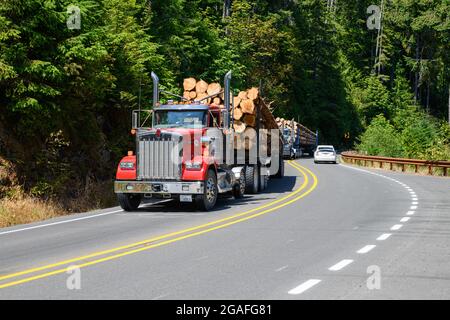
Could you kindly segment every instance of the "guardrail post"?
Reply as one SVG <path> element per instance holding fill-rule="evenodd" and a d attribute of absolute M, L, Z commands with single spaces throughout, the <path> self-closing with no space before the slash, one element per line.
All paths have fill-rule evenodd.
<path fill-rule="evenodd" d="M 389 162 L 390 168 L 390 170 L 393 170 L 393 163 L 391 162 Z"/>
<path fill-rule="evenodd" d="M 383 168 L 383 163 L 384 162 L 380 161 L 380 168 Z"/>
<path fill-rule="evenodd" d="M 418 164 L 415 164 L 415 173 L 419 172 L 418 171 Z"/>
<path fill-rule="evenodd" d="M 433 175 L 432 170 L 432 165 L 429 165 L 429 168 L 428 173 L 431 175 Z"/>
<path fill-rule="evenodd" d="M 404 163 L 400 164 L 402 165 L 402 172 L 405 172 L 405 164 Z"/>
<path fill-rule="evenodd" d="M 443 175 L 446 176 L 447 176 L 447 167 L 443 167 Z"/>

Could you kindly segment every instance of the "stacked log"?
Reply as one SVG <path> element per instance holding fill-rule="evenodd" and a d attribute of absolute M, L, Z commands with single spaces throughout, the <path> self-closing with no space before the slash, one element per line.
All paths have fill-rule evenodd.
<path fill-rule="evenodd" d="M 233 128 L 235 133 L 238 134 L 235 138 L 235 149 L 244 148 L 248 150 L 252 147 L 252 139 L 239 139 L 240 135 L 253 138 L 256 131 L 254 129 L 257 125 L 257 110 L 260 110 L 260 116 L 259 120 L 260 128 L 267 129 L 277 129 L 279 128 L 273 116 L 269 105 L 260 97 L 258 88 L 254 87 L 244 91 L 240 91 L 237 95 L 231 95 L 230 108 L 230 112 L 233 118 Z M 185 78 L 183 84 L 184 91 L 183 96 L 187 103 L 196 101 L 197 102 L 215 105 L 224 109 L 224 96 L 222 88 L 219 83 L 208 83 L 203 80 L 198 81 L 194 78 Z"/>
<path fill-rule="evenodd" d="M 209 104 L 211 103 L 221 107 L 223 107 L 223 92 L 220 83 L 211 83 L 209 84 L 203 80 L 198 81 L 194 78 L 186 78 L 183 82 L 183 87 L 184 91 L 183 96 L 186 102 L 191 102 L 196 101 Z"/>
<path fill-rule="evenodd" d="M 316 134 L 312 131 L 303 125 L 293 120 L 287 120 L 283 118 L 277 117 L 275 120 L 278 126 L 281 130 L 285 128 L 288 128 L 295 131 L 294 136 L 296 136 L 298 131 L 299 133 L 300 131 L 300 143 L 306 145 L 310 145 L 315 144 L 316 140 Z"/>

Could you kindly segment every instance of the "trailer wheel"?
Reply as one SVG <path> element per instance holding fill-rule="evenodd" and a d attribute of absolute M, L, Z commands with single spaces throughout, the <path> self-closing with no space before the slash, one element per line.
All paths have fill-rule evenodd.
<path fill-rule="evenodd" d="M 236 185 L 234 187 L 233 191 L 233 195 L 236 199 L 243 198 L 245 193 L 246 183 L 245 177 L 245 173 L 242 171 L 239 179 L 239 183 Z"/>
<path fill-rule="evenodd" d="M 246 182 L 246 192 L 251 194 L 255 194 L 258 193 L 259 187 L 259 173 L 258 166 L 256 165 L 247 165 L 246 168 L 245 176 Z"/>
<path fill-rule="evenodd" d="M 258 190 L 262 191 L 266 189 L 267 188 L 269 176 L 268 175 L 264 175 L 260 173 L 260 178 L 259 187 L 260 189 Z"/>
<path fill-rule="evenodd" d="M 126 211 L 132 211 L 136 210 L 139 206 L 141 202 L 141 195 L 137 194 L 118 193 L 117 195 L 118 201 L 120 205 L 121 208 Z"/>
<path fill-rule="evenodd" d="M 273 176 L 276 178 L 283 178 L 284 176 L 284 161 L 282 157 L 280 157 L 279 160 L 279 165 L 277 173 Z"/>
<path fill-rule="evenodd" d="M 197 195 L 195 199 L 198 209 L 205 211 L 209 211 L 215 206 L 218 196 L 217 178 L 213 169 L 208 170 L 204 185 L 204 190 L 203 195 Z"/>

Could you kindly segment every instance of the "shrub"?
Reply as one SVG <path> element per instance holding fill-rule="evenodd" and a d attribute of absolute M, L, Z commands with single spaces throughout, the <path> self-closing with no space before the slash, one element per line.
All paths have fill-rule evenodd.
<path fill-rule="evenodd" d="M 382 115 L 378 115 L 373 119 L 365 132 L 360 137 L 360 142 L 356 147 L 358 152 L 376 156 L 399 157 L 403 157 L 403 149 L 400 136 L 397 132 L 392 124 Z"/>

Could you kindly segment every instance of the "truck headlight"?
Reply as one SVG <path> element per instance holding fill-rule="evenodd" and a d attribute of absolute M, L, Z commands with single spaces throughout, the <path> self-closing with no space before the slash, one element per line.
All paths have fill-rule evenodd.
<path fill-rule="evenodd" d="M 189 170 L 200 170 L 202 167 L 202 163 L 200 162 L 193 162 L 189 161 L 185 163 L 186 169 Z"/>
<path fill-rule="evenodd" d="M 127 162 L 123 161 L 125 162 L 120 162 L 120 168 L 126 170 L 133 170 L 134 168 L 134 163 L 132 162 Z"/>

